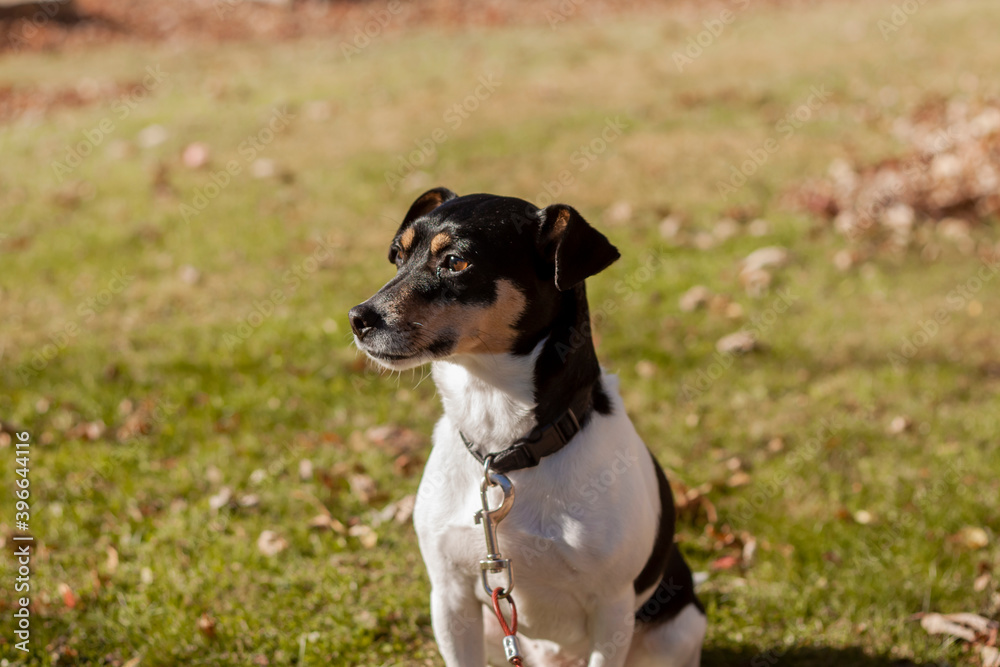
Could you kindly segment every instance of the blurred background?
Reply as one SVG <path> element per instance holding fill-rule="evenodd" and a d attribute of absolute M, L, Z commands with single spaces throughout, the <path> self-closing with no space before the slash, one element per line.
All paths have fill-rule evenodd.
<path fill-rule="evenodd" d="M 0 539 L 7 554 L 33 536 L 27 653 L 15 646 L 15 558 L 3 558 L 1 664 L 60 665 L 439 665 L 430 625 L 427 581 L 409 517 L 440 403 L 425 371 L 383 376 L 352 346 L 346 312 L 390 278 L 387 245 L 413 198 L 433 186 L 571 204 L 621 248 L 623 259 L 588 282 L 600 359 L 622 382 L 625 405 L 675 487 L 682 547 L 699 575 L 710 620 L 704 665 L 995 665 L 1000 573 L 1000 238 L 997 227 L 1000 179 L 1000 5 L 990 0 L 868 2 L 513 0 L 508 2 L 259 0 L 0 0 L 0 448 Z M 15 520 L 18 433 L 30 433 L 30 521 Z"/>

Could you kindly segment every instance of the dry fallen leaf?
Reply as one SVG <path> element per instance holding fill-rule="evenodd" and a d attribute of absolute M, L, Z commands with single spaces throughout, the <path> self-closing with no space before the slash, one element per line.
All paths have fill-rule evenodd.
<path fill-rule="evenodd" d="M 740 275 L 740 281 L 749 297 L 760 298 L 765 295 L 768 291 L 772 282 L 772 277 L 771 273 L 762 269 L 758 269 L 750 271 L 743 271 Z"/>
<path fill-rule="evenodd" d="M 623 224 L 629 221 L 633 214 L 633 206 L 628 202 L 622 200 L 611 205 L 604 213 L 604 219 L 611 225 L 618 225 Z"/>
<path fill-rule="evenodd" d="M 722 218 L 713 226 L 712 234 L 720 241 L 725 241 L 739 234 L 741 225 L 731 218 Z"/>
<path fill-rule="evenodd" d="M 423 442 L 422 436 L 413 430 L 392 425 L 383 425 L 370 428 L 363 434 L 366 440 L 393 456 L 397 456 L 404 453 L 411 453 L 419 449 Z"/>
<path fill-rule="evenodd" d="M 258 550 L 265 556 L 272 557 L 276 555 L 287 548 L 288 544 L 286 540 L 274 531 L 264 529 L 258 538 L 257 543 Z"/>
<path fill-rule="evenodd" d="M 411 477 L 416 471 L 422 461 L 418 457 L 407 454 L 401 454 L 393 461 L 393 470 L 395 474 L 401 477 Z"/>
<path fill-rule="evenodd" d="M 252 164 L 251 162 L 250 171 L 252 176 L 257 179 L 265 179 L 274 176 L 277 170 L 275 163 L 272 159 L 266 158 L 258 158 Z"/>
<path fill-rule="evenodd" d="M 260 497 L 256 494 L 250 493 L 248 494 L 244 494 L 239 497 L 237 501 L 238 506 L 242 508 L 253 508 L 260 504 Z"/>
<path fill-rule="evenodd" d="M 223 476 L 220 469 L 213 465 L 209 465 L 205 470 L 205 477 L 208 482 L 213 485 L 220 484 L 223 480 Z"/>
<path fill-rule="evenodd" d="M 888 434 L 897 435 L 909 430 L 912 425 L 912 420 L 904 416 L 895 416 L 892 420 L 888 428 Z"/>
<path fill-rule="evenodd" d="M 994 100 L 957 99 L 949 101 L 935 99 L 921 106 L 909 117 L 897 117 L 892 124 L 894 134 L 911 148 L 907 154 L 886 159 L 874 165 L 856 167 L 840 159 L 830 166 L 828 180 L 803 186 L 797 197 L 805 208 L 832 221 L 834 228 L 853 241 L 867 240 L 890 249 L 907 245 L 914 239 L 921 239 L 916 226 L 928 220 L 945 226 L 944 238 L 953 239 L 960 252 L 972 252 L 973 246 L 966 232 L 969 222 L 987 219 L 1000 209 L 1000 105 Z"/>
<path fill-rule="evenodd" d="M 683 221 L 679 215 L 671 214 L 663 219 L 660 223 L 658 228 L 662 238 L 670 240 L 678 237 L 683 227 Z"/>
<path fill-rule="evenodd" d="M 209 160 L 209 148 L 204 142 L 195 142 L 186 146 L 182 154 L 182 161 L 187 168 L 192 169 L 197 169 L 206 165 Z"/>
<path fill-rule="evenodd" d="M 714 571 L 728 570 L 733 568 L 740 564 L 740 559 L 736 556 L 728 555 L 719 558 L 712 562 L 709 568 Z"/>
<path fill-rule="evenodd" d="M 672 481 L 675 493 L 675 506 L 678 518 L 685 518 L 692 523 L 696 523 L 704 510 L 704 520 L 713 525 L 718 519 L 717 512 L 713 504 L 708 499 L 706 494 L 712 490 L 711 484 L 707 484 L 694 488 L 689 488 L 678 481 Z"/>
<path fill-rule="evenodd" d="M 342 534 L 346 533 L 346 528 L 341 522 L 327 514 L 319 514 L 311 519 L 308 524 L 310 528 L 317 529 L 329 529 L 337 533 Z"/>
<path fill-rule="evenodd" d="M 767 220 L 758 218 L 750 222 L 747 227 L 748 233 L 754 237 L 761 237 L 767 235 L 771 230 L 770 224 Z"/>
<path fill-rule="evenodd" d="M 856 523 L 863 525 L 868 525 L 872 523 L 874 519 L 873 515 L 869 511 L 861 509 L 857 511 L 853 514 L 853 518 Z"/>
<path fill-rule="evenodd" d="M 747 353 L 757 348 L 757 342 L 753 335 L 744 331 L 739 331 L 723 337 L 717 341 L 716 346 L 717 351 L 722 354 L 738 354 Z"/>
<path fill-rule="evenodd" d="M 741 562 L 746 567 L 750 566 L 753 562 L 757 547 L 757 540 L 747 533 L 743 538 L 743 546 L 741 554 Z"/>
<path fill-rule="evenodd" d="M 222 487 L 217 494 L 215 494 L 209 497 L 209 505 L 211 509 L 217 511 L 228 504 L 232 498 L 232 490 L 228 487 Z"/>
<path fill-rule="evenodd" d="M 962 548 L 970 550 L 976 550 L 984 548 L 989 545 L 989 540 L 988 535 L 985 530 L 979 527 L 971 526 L 965 526 L 956 533 L 948 538 L 949 542 L 953 543 Z"/>
<path fill-rule="evenodd" d="M 373 521 L 373 525 L 377 526 L 386 521 L 392 520 L 399 524 L 407 523 L 412 517 L 416 499 L 415 494 L 410 494 L 395 502 L 387 504 L 381 511 L 374 513 Z"/>
<path fill-rule="evenodd" d="M 92 441 L 96 441 L 102 437 L 106 431 L 106 427 L 103 421 L 98 420 L 91 422 L 84 421 L 77 424 L 67 430 L 66 435 L 67 439 L 80 439 Z"/>
<path fill-rule="evenodd" d="M 679 299 L 679 307 L 684 312 L 692 312 L 706 305 L 713 294 L 708 288 L 702 285 L 695 285 L 686 291 Z"/>
<path fill-rule="evenodd" d="M 377 545 L 378 535 L 371 527 L 361 524 L 357 525 L 353 526 L 348 530 L 348 535 L 358 538 L 362 545 L 366 548 L 373 548 Z"/>
<path fill-rule="evenodd" d="M 189 265 L 182 265 L 178 271 L 178 278 L 184 283 L 188 285 L 195 285 L 201 280 L 201 272 L 193 266 Z"/>
<path fill-rule="evenodd" d="M 656 365 L 652 362 L 648 360 L 641 360 L 636 363 L 636 372 L 638 376 L 647 379 L 653 378 L 656 374 Z"/>
<path fill-rule="evenodd" d="M 750 475 L 744 471 L 738 471 L 731 476 L 730 476 L 726 483 L 728 487 L 734 488 L 749 484 L 751 481 Z"/>
<path fill-rule="evenodd" d="M 109 575 L 114 575 L 118 569 L 119 563 L 119 556 L 117 550 L 112 546 L 108 546 L 107 551 L 107 556 L 106 567 Z"/>
<path fill-rule="evenodd" d="M 58 592 L 67 608 L 75 608 L 77 601 L 76 595 L 68 584 L 60 582 L 57 588 Z"/>
<path fill-rule="evenodd" d="M 756 250 L 750 253 L 741 263 L 741 274 L 757 271 L 772 267 L 779 268 L 787 263 L 788 259 L 788 252 L 785 248 L 777 246 L 768 246 Z"/>
<path fill-rule="evenodd" d="M 348 480 L 352 494 L 361 502 L 366 505 L 370 503 L 377 493 L 377 488 L 373 479 L 368 475 L 361 473 L 356 473 L 349 476 Z"/>
<path fill-rule="evenodd" d="M 197 630 L 210 639 L 214 638 L 216 635 L 216 621 L 206 613 L 203 613 L 199 618 L 197 622 Z"/>
<path fill-rule="evenodd" d="M 921 625 L 925 631 L 931 634 L 945 634 L 963 639 L 970 642 L 975 640 L 976 634 L 973 630 L 951 621 L 940 614 L 932 613 L 926 615 L 920 619 Z"/>
<path fill-rule="evenodd" d="M 169 135 L 168 131 L 161 125 L 154 124 L 146 127 L 137 134 L 137 142 L 141 148 L 152 148 L 164 142 L 168 139 Z"/>
<path fill-rule="evenodd" d="M 950 614 L 928 613 L 926 614 L 918 615 L 923 629 L 930 634 L 943 634 L 961 639 L 971 643 L 981 644 L 985 647 L 992 647 L 996 645 L 999 623 L 979 615 L 971 613 L 958 613 Z"/>

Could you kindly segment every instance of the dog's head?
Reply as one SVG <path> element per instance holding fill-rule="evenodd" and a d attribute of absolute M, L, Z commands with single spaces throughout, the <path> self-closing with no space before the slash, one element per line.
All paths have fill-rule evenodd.
<path fill-rule="evenodd" d="M 605 236 L 590 226 L 574 208 L 557 203 L 542 210 L 521 199 L 481 194 L 460 197 L 446 188 L 435 188 L 418 197 L 406 215 L 390 246 L 389 261 L 397 266 L 397 274 L 371 298 L 350 310 L 349 317 L 357 346 L 380 365 L 396 370 L 416 367 L 422 363 L 459 354 L 528 353 L 545 334 L 557 312 L 562 296 L 614 262 L 620 255 Z"/>

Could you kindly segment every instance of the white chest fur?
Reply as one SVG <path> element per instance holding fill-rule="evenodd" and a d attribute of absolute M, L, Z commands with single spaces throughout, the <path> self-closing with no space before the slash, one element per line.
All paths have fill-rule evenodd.
<path fill-rule="evenodd" d="M 542 347 L 541 342 L 530 355 L 519 357 L 512 355 L 465 355 L 453 357 L 449 360 L 435 362 L 432 367 L 432 373 L 441 396 L 447 418 L 471 440 L 491 451 L 502 450 L 531 430 L 535 426 L 534 414 L 533 375 L 535 362 Z"/>
<path fill-rule="evenodd" d="M 658 487 L 650 456 L 624 411 L 613 375 L 601 378 L 612 405 L 611 415 L 596 414 L 567 447 L 544 459 L 537 467 L 510 472 L 516 495 L 513 510 L 497 528 L 501 554 L 513 561 L 521 629 L 526 636 L 555 641 L 571 653 L 586 649 L 589 621 L 599 600 L 628 591 L 652 550 L 659 513 Z M 480 356 L 434 363 L 433 373 L 446 411 L 435 429 L 433 446 L 419 490 L 414 521 L 435 594 L 468 599 L 481 608 L 487 598 L 479 583 L 478 561 L 487 555 L 482 528 L 473 524 L 473 514 L 479 507 L 479 486 L 483 468 L 464 447 L 458 431 L 492 451 L 503 450 L 534 427 L 533 369 L 537 351 L 523 358 Z"/>

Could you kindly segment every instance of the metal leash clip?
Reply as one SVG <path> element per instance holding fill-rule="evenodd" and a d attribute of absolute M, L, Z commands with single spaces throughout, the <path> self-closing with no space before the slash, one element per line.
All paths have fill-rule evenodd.
<path fill-rule="evenodd" d="M 475 513 L 475 524 L 483 523 L 488 554 L 486 559 L 480 561 L 482 584 L 487 595 L 492 596 L 493 592 L 488 580 L 489 573 L 500 573 L 506 571 L 507 585 L 501 588 L 500 598 L 508 598 L 514 586 L 514 579 L 510 560 L 501 557 L 496 532 L 497 524 L 511 511 L 514 500 L 514 488 L 508 477 L 503 474 L 491 471 L 492 456 L 487 456 L 484 463 L 484 473 L 481 485 L 481 494 L 482 509 Z M 490 509 L 486 490 L 493 486 L 499 486 L 504 494 L 499 508 Z"/>

